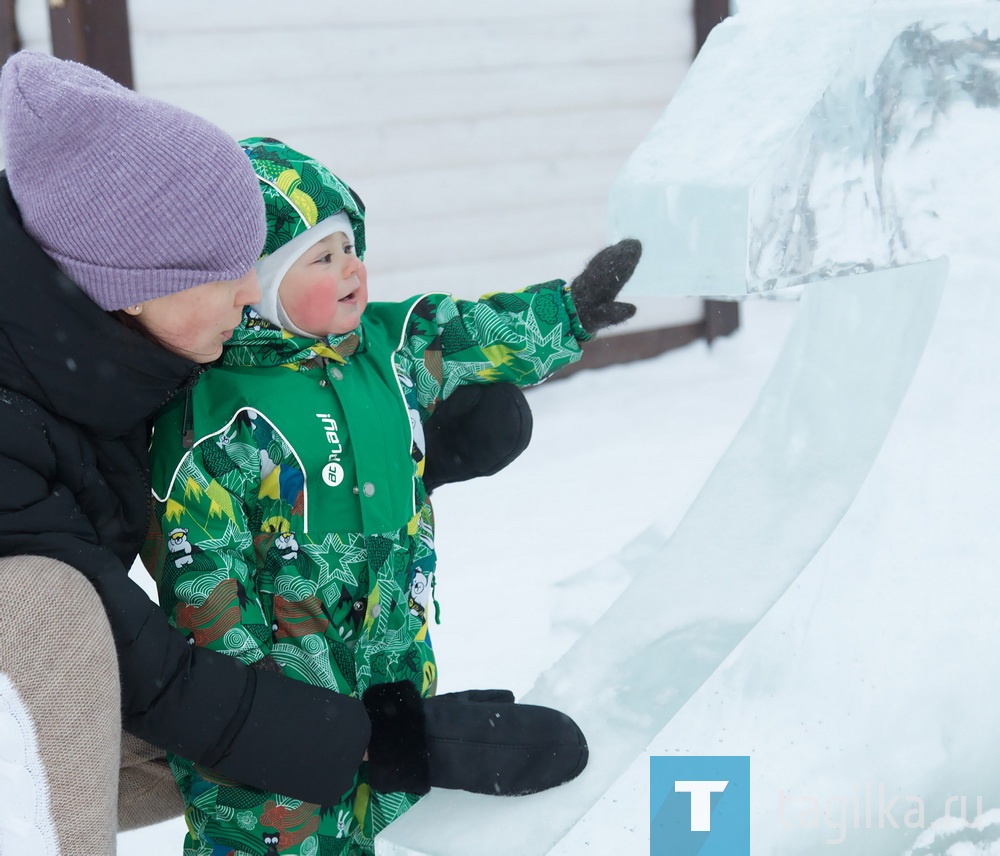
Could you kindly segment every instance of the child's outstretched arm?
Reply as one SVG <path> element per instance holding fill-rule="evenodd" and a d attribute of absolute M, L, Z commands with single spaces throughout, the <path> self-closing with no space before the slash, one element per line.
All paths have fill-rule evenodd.
<path fill-rule="evenodd" d="M 430 295 L 419 303 L 411 320 L 407 347 L 413 363 L 421 406 L 432 412 L 437 401 L 448 397 L 460 385 L 511 382 L 523 387 L 535 384 L 581 357 L 580 343 L 589 340 L 600 329 L 626 320 L 636 312 L 632 304 L 616 301 L 617 294 L 630 277 L 641 255 L 641 244 L 629 238 L 599 252 L 569 286 L 560 280 L 535 285 L 518 292 L 488 294 L 478 301 L 456 300 L 444 295 Z"/>

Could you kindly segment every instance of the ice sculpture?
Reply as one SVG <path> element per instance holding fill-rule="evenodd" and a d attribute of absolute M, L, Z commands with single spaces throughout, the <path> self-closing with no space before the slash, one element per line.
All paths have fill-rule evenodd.
<path fill-rule="evenodd" d="M 845 718 L 827 742 L 845 741 L 838 761 L 814 745 L 803 753 L 788 750 L 782 730 L 791 726 L 779 707 L 784 629 L 761 630 L 761 620 L 777 602 L 794 627 L 797 592 L 783 594 L 807 567 L 817 587 L 817 568 L 855 580 L 868 555 L 853 550 L 829 560 L 837 545 L 866 544 L 885 561 L 885 540 L 867 530 L 854 506 L 875 462 L 911 453 L 910 447 L 881 452 L 932 334 L 952 340 L 956 330 L 955 299 L 945 320 L 937 321 L 948 268 L 941 252 L 965 253 L 988 230 L 966 212 L 976 204 L 955 194 L 942 208 L 941 180 L 979 152 L 977 179 L 1000 191 L 992 131 L 968 122 L 970 115 L 997 117 L 1000 100 L 1000 2 L 941 5 L 915 12 L 898 3 L 816 4 L 823 14 L 805 14 L 777 0 L 761 0 L 716 30 L 662 121 L 629 162 L 611 194 L 612 231 L 643 238 L 646 252 L 630 290 L 680 294 L 744 294 L 808 283 L 793 330 L 757 405 L 671 537 L 653 527 L 614 559 L 634 576 L 629 588 L 559 662 L 541 677 L 524 701 L 560 706 L 575 716 L 592 739 L 592 765 L 577 782 L 544 795 L 504 801 L 436 791 L 379 837 L 378 853 L 395 856 L 548 852 L 659 735 L 670 734 L 668 744 L 727 754 L 761 753 L 771 766 L 754 768 L 754 793 L 772 793 L 784 770 L 797 769 L 803 777 L 844 776 L 843 758 L 871 764 L 878 753 L 852 733 L 864 720 Z M 826 840 L 827 830 L 762 828 L 755 815 L 755 853 L 811 853 Z M 720 713 L 699 689 L 706 681 L 733 693 L 757 682 L 773 688 Z M 820 679 L 811 684 L 799 677 L 788 692 L 795 704 L 833 707 Z M 919 684 L 902 680 L 886 736 L 906 708 L 922 702 Z M 831 646 L 839 627 L 832 617 L 810 640 L 817 657 Z M 899 842 L 882 835 L 869 852 L 900 852 Z M 922 584 L 930 598 L 942 586 L 930 564 Z M 943 712 L 937 704 L 920 721 L 927 733 Z M 887 765 L 907 747 L 890 744 L 881 758 Z M 851 664 L 834 659 L 829 667 L 849 676 Z M 951 368 L 969 354 L 945 350 Z M 749 724 L 745 712 L 756 703 L 764 713 Z M 940 392 L 944 382 L 925 375 L 925 385 Z M 730 727 L 727 740 L 716 740 L 723 720 Z M 948 719 L 950 729 L 963 730 L 961 716 Z M 865 499 L 869 519 L 880 513 Z M 949 746 L 968 743 L 951 734 Z M 732 654 L 725 675 L 717 669 Z"/>
<path fill-rule="evenodd" d="M 993 677 L 1000 672 L 1000 623 L 995 618 L 1000 589 L 1000 534 L 993 513 L 1000 505 L 1000 463 L 995 436 L 1000 400 L 995 368 L 1000 362 L 1000 264 L 993 258 L 956 253 L 919 366 L 860 491 L 792 586 L 648 746 L 649 753 L 750 755 L 752 772 L 752 853 L 779 856 L 839 852 L 860 856 L 901 856 L 914 846 L 914 856 L 978 854 L 968 843 L 1000 840 L 998 826 L 976 830 L 975 816 L 1000 807 L 1000 735 L 995 726 L 997 696 Z M 885 322 L 922 299 L 924 287 L 903 268 L 896 298 L 867 306 Z M 881 274 L 807 286 L 800 312 L 820 293 L 833 304 L 854 302 L 850 292 Z M 963 133 L 1000 133 L 1000 115 L 984 126 L 969 114 L 957 120 Z M 945 814 L 952 814 L 950 835 L 937 834 L 925 848 L 917 843 Z M 591 822 L 623 799 L 619 788 L 595 806 Z M 827 473 L 850 460 L 854 452 L 841 446 L 827 460 Z M 870 368 L 881 372 L 898 354 L 889 343 Z M 841 413 L 842 429 L 867 423 L 867 412 Z M 630 765 L 628 781 L 645 783 L 647 762 Z M 617 814 L 624 826 L 640 826 L 641 809 Z M 982 176 L 987 194 L 1000 193 L 1000 174 Z M 553 856 L 582 852 L 575 833 Z M 830 363 L 848 354 L 827 342 Z M 789 530 L 775 529 L 774 537 L 792 547 Z M 974 228 L 976 217 L 954 218 L 954 224 Z M 954 207 L 977 186 L 965 183 Z M 634 839 L 621 853 L 642 853 Z"/>
<path fill-rule="evenodd" d="M 997 41 L 1000 6 L 985 2 L 913 11 L 912 3 L 842 4 L 830 15 L 816 14 L 816 6 L 763 1 L 717 27 L 660 121 L 628 161 L 611 192 L 611 229 L 614 237 L 632 235 L 644 241 L 645 255 L 629 287 L 636 292 L 717 295 L 737 295 L 927 260 L 949 251 L 937 241 L 915 240 L 914 234 L 926 235 L 935 213 L 928 206 L 927 179 L 907 169 L 909 157 L 946 117 L 947 109 L 963 99 L 979 107 L 996 108 L 1000 78 Z"/>

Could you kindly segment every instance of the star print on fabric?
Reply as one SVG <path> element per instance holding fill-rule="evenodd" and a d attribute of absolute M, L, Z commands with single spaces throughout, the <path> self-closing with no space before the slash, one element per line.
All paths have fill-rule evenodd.
<path fill-rule="evenodd" d="M 367 558 L 367 549 L 365 545 L 365 538 L 362 534 L 349 533 L 346 541 L 338 534 L 331 533 L 326 535 L 321 544 L 302 544 L 301 549 L 305 551 L 317 566 L 319 573 L 318 585 L 322 589 L 334 581 L 356 587 L 358 583 L 356 575 L 350 570 L 350 566 L 355 563 L 364 562 Z"/>
<path fill-rule="evenodd" d="M 249 531 L 236 525 L 232 520 L 227 520 L 226 530 L 221 537 L 197 541 L 196 546 L 205 552 L 217 555 L 226 569 L 231 571 L 236 568 L 242 569 L 246 567 L 245 555 L 253 555 L 253 540 Z"/>
<path fill-rule="evenodd" d="M 525 348 L 517 355 L 522 359 L 531 363 L 539 376 L 546 376 L 555 362 L 571 358 L 577 353 L 574 349 L 566 347 L 562 342 L 563 330 L 556 325 L 548 334 L 542 334 L 537 319 L 534 315 L 528 314 L 525 319 Z"/>
<path fill-rule="evenodd" d="M 482 382 L 481 373 L 495 368 L 492 362 L 463 362 L 446 361 L 441 398 L 447 398 L 460 385 L 467 381 L 471 383 Z"/>

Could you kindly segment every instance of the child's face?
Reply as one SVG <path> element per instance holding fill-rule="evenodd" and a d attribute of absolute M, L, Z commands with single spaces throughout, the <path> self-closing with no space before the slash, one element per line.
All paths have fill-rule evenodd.
<path fill-rule="evenodd" d="M 353 237 L 337 232 L 318 241 L 292 265 L 284 276 L 279 287 L 279 294 L 282 305 L 291 322 L 300 329 L 318 337 L 347 333 L 357 327 L 368 301 L 366 268 L 354 252 Z"/>

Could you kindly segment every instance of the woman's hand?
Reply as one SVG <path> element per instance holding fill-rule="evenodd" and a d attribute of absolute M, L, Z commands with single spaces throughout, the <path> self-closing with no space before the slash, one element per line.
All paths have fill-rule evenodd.
<path fill-rule="evenodd" d="M 373 728 L 368 750 L 370 783 L 375 790 L 425 793 L 433 786 L 501 796 L 530 794 L 555 787 L 576 777 L 588 763 L 588 748 L 584 735 L 569 716 L 549 708 L 515 703 L 513 694 L 505 690 L 471 690 L 422 699 L 413 685 L 405 681 L 370 687 L 362 697 Z"/>

